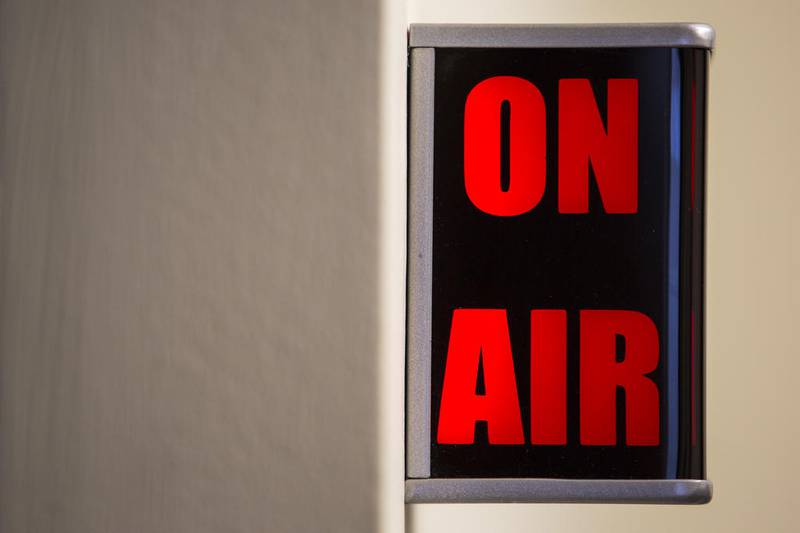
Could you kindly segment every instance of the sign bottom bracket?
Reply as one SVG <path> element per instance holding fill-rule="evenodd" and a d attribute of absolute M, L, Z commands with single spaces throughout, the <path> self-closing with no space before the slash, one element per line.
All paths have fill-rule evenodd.
<path fill-rule="evenodd" d="M 635 504 L 707 504 L 712 496 L 713 484 L 706 480 L 600 480 L 554 479 L 490 478 L 469 479 L 453 478 L 433 479 L 406 479 L 405 503 L 612 503 Z"/>

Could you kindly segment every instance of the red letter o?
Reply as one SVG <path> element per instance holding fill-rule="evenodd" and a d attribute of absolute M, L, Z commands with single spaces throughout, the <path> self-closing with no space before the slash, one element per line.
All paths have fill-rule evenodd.
<path fill-rule="evenodd" d="M 513 216 L 523 214 L 536 206 L 543 196 L 546 180 L 546 113 L 544 100 L 539 90 L 529 81 L 514 76 L 498 76 L 484 80 L 472 89 L 466 100 L 464 126 L 464 175 L 467 195 L 475 206 L 486 213 L 497 216 Z M 509 133 L 509 160 L 508 167 L 510 176 L 508 190 L 504 191 L 501 185 L 501 106 L 506 100 L 510 106 Z"/>

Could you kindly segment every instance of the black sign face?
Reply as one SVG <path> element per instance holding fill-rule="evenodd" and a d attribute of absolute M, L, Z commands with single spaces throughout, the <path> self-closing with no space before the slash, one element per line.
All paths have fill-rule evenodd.
<path fill-rule="evenodd" d="M 430 478 L 703 479 L 703 272 L 705 84 L 707 50 L 654 48 L 582 48 L 520 49 L 442 48 L 435 51 L 433 115 L 430 330 Z"/>

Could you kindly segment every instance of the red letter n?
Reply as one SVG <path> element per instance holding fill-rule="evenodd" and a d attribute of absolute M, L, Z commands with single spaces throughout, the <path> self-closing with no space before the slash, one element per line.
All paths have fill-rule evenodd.
<path fill-rule="evenodd" d="M 524 438 L 506 315 L 506 311 L 501 309 L 456 309 L 453 315 L 440 409 L 437 442 L 441 444 L 472 444 L 474 440 L 475 421 L 487 421 L 489 444 L 524 444 Z M 476 394 L 478 373 L 481 363 L 483 368 L 485 394 Z"/>
<path fill-rule="evenodd" d="M 562 79 L 559 83 L 559 181 L 558 204 L 560 213 L 587 213 L 589 209 L 589 164 L 590 160 L 604 208 L 607 213 L 636 213 L 638 208 L 638 79 L 612 79 L 608 80 L 607 113 L 607 127 L 604 127 L 589 80 L 585 79 Z"/>
<path fill-rule="evenodd" d="M 655 383 L 645 375 L 656 369 L 659 359 L 659 341 L 656 327 L 650 318 L 640 312 L 616 310 L 585 310 L 580 312 L 580 444 L 589 445 L 616 445 L 616 387 L 623 387 L 625 394 L 626 420 L 626 445 L 659 445 L 659 392 Z M 623 337 L 625 347 L 622 361 L 617 362 L 617 336 Z"/>

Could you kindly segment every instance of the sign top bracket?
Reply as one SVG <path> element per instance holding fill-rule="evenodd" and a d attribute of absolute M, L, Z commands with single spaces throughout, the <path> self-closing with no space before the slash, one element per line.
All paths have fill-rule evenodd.
<path fill-rule="evenodd" d="M 411 24 L 409 30 L 409 48 L 644 48 L 693 48 L 714 49 L 715 31 L 710 25 L 699 23 L 638 23 L 631 24 Z"/>

